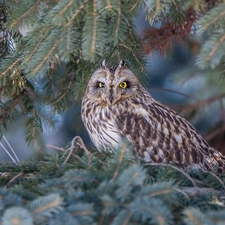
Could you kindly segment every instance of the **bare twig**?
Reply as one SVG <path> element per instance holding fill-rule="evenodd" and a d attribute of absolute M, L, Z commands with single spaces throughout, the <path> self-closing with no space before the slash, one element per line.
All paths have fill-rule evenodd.
<path fill-rule="evenodd" d="M 13 163 L 17 165 L 18 164 L 14 158 L 6 148 L 0 141 L 0 145 L 4 150 L 13 162 Z"/>
<path fill-rule="evenodd" d="M 83 142 L 83 141 L 80 136 L 75 136 L 72 141 L 71 143 L 70 152 L 67 157 L 65 161 L 64 160 L 64 164 L 67 162 L 71 155 L 74 148 L 75 148 L 74 146 L 75 140 L 77 143 L 75 144 L 79 145 L 80 148 L 84 149 L 88 156 L 88 166 L 90 163 L 90 156 L 92 156 L 92 155 L 87 149 Z"/>
<path fill-rule="evenodd" d="M 16 159 L 19 164 L 20 162 L 20 161 L 18 157 L 10 144 L 4 135 L 3 134 L 3 138 L 9 147 L 15 157 L 15 159 Z"/>
<path fill-rule="evenodd" d="M 64 148 L 60 148 L 56 146 L 49 144 L 46 145 L 47 148 L 52 148 L 63 152 L 67 152 L 66 151 Z M 80 157 L 75 154 L 71 153 L 70 156 L 72 154 L 74 157 L 81 161 L 83 161 Z"/>
<path fill-rule="evenodd" d="M 225 93 L 222 94 L 217 96 L 216 96 L 206 99 L 195 102 L 197 103 L 187 105 L 184 107 L 182 107 L 182 111 L 184 111 L 184 112 L 192 110 L 201 106 L 203 106 L 207 104 L 209 104 L 215 101 L 222 100 L 220 99 L 225 98 Z"/>
<path fill-rule="evenodd" d="M 23 175 L 25 173 L 21 172 L 19 173 L 10 180 L 5 186 L 5 188 L 6 188 L 19 177 Z"/>
<path fill-rule="evenodd" d="M 222 124 L 224 125 L 220 127 L 212 132 L 205 136 L 205 140 L 208 141 L 212 140 L 213 138 L 220 134 L 224 131 L 225 131 L 225 124 Z"/>

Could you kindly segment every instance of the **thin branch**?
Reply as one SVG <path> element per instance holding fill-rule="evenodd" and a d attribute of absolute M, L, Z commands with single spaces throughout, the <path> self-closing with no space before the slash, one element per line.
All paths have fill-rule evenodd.
<path fill-rule="evenodd" d="M 4 188 L 6 188 L 13 182 L 18 178 L 24 174 L 25 173 L 21 172 L 19 173 L 15 176 L 6 184 Z"/>
<path fill-rule="evenodd" d="M 10 158 L 14 163 L 14 164 L 18 165 L 18 164 L 11 154 L 10 153 L 0 141 L 0 145 L 4 150 Z"/>
<path fill-rule="evenodd" d="M 20 162 L 20 161 L 12 147 L 4 135 L 3 134 L 3 138 L 9 147 L 16 159 L 19 164 Z"/>
<path fill-rule="evenodd" d="M 213 97 L 203 100 L 201 100 L 193 104 L 186 105 L 185 107 L 182 107 L 182 111 L 189 111 L 204 105 L 209 104 L 213 102 L 221 99 L 225 97 L 225 93 L 222 94 L 214 97 Z"/>
<path fill-rule="evenodd" d="M 59 151 L 65 152 L 67 151 L 63 148 L 60 148 L 56 146 L 50 144 L 46 144 L 47 149 L 48 148 L 52 148 L 55 149 Z M 84 160 L 75 154 L 73 152 L 72 155 L 73 156 L 78 159 L 78 160 L 83 162 Z"/>
<path fill-rule="evenodd" d="M 208 140 L 208 142 L 218 135 L 225 131 L 225 124 L 222 125 L 224 126 L 222 126 L 210 133 L 204 137 L 207 142 Z"/>
<path fill-rule="evenodd" d="M 167 88 L 162 88 L 164 87 L 156 88 L 158 87 L 155 88 L 151 87 L 147 89 L 150 89 L 148 90 L 158 91 L 162 91 L 174 93 L 179 95 L 187 97 L 194 100 L 197 100 L 195 97 L 185 93 L 171 89 Z"/>

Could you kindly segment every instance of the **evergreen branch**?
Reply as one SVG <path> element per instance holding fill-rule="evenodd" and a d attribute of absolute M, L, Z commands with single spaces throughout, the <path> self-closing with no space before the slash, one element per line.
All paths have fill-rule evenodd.
<path fill-rule="evenodd" d="M 122 162 L 126 151 L 127 150 L 127 146 L 125 143 L 123 147 L 122 148 L 122 149 L 120 153 L 120 157 L 119 158 L 117 167 L 113 175 L 113 180 L 115 180 L 118 175 L 121 165 Z"/>
<path fill-rule="evenodd" d="M 220 191 L 222 190 L 217 190 L 213 188 L 197 187 L 184 187 L 182 188 L 177 190 L 177 191 L 181 191 L 187 194 L 191 197 L 196 197 L 198 196 L 211 194 L 212 195 L 222 195 L 224 194 L 224 190 Z"/>
<path fill-rule="evenodd" d="M 74 2 L 75 1 L 71 0 L 70 1 L 62 10 L 59 14 L 62 18 L 63 15 L 66 11 Z"/>
<path fill-rule="evenodd" d="M 214 55 L 215 53 L 221 45 L 225 40 L 225 34 L 221 36 L 219 40 L 211 50 L 208 54 L 208 55 L 205 59 L 206 64 L 208 62 L 209 62 Z M 224 13 L 225 15 L 225 10 Z"/>
<path fill-rule="evenodd" d="M 125 218 L 125 219 L 122 225 L 126 225 L 129 224 L 130 219 L 132 215 L 132 212 L 129 212 Z"/>
<path fill-rule="evenodd" d="M 17 97 L 16 99 L 10 100 L 9 99 L 10 105 L 10 107 L 5 109 L 1 110 L 1 114 L 0 121 L 2 124 L 5 124 L 7 120 L 10 116 L 10 115 L 19 103 L 21 99 L 21 96 Z M 12 105 L 11 103 L 12 101 Z"/>
<path fill-rule="evenodd" d="M 167 194 L 171 193 L 171 189 L 165 189 L 163 190 L 162 190 L 151 193 L 148 195 L 146 196 L 154 197 Z"/>
<path fill-rule="evenodd" d="M 17 174 L 11 179 L 10 180 L 5 186 L 4 188 L 5 188 L 9 187 L 11 183 L 12 183 L 18 178 L 24 175 L 24 174 L 25 173 L 21 172 Z"/>
<path fill-rule="evenodd" d="M 70 46 L 72 45 L 71 42 L 70 38 L 71 28 L 69 25 L 67 28 L 67 33 L 70 35 L 67 35 L 67 43 L 66 48 L 69 53 L 70 51 Z"/>
<path fill-rule="evenodd" d="M 15 225 L 32 225 L 33 223 L 33 219 L 31 214 L 27 209 L 20 206 L 13 206 L 15 207 L 10 207 L 6 210 L 5 211 L 1 219 L 2 219 L 2 224 Z"/>
<path fill-rule="evenodd" d="M 27 133 L 26 140 L 28 143 L 28 145 L 31 141 L 36 140 L 38 140 L 40 132 L 43 133 L 42 122 L 40 118 L 37 114 L 35 109 L 33 105 L 31 105 L 32 110 L 30 112 L 30 109 L 27 109 L 29 113 L 31 113 L 32 114 L 27 116 L 29 116 L 26 122 L 26 129 Z M 24 103 L 27 104 L 29 104 L 29 102 Z M 31 101 L 30 104 L 32 104 Z M 29 99 L 28 101 L 30 101 Z M 26 100 L 27 102 L 27 99 Z"/>
<path fill-rule="evenodd" d="M 91 49 L 91 53 L 93 54 L 95 53 L 96 43 L 97 27 L 97 0 L 93 0 L 93 31 L 92 38 Z"/>
<path fill-rule="evenodd" d="M 30 204 L 31 212 L 35 214 L 39 213 L 44 212 L 47 210 L 52 210 L 52 208 L 56 208 L 61 206 L 62 204 L 62 199 L 59 194 L 49 194 L 49 195 L 41 197 Z M 40 204 L 41 203 L 43 204 Z"/>
<path fill-rule="evenodd" d="M 137 57 L 137 53 L 135 52 L 134 51 L 131 47 L 128 46 L 124 43 L 120 43 L 119 46 L 121 46 L 128 50 L 130 51 L 128 52 L 132 52 L 131 53 L 134 58 L 137 64 L 138 63 L 140 66 L 140 68 L 143 68 L 143 64 L 142 63 Z M 143 70 L 142 71 L 143 73 Z"/>
<path fill-rule="evenodd" d="M 52 47 L 53 48 L 50 48 L 46 56 L 44 57 L 43 58 L 41 61 L 32 71 L 33 74 L 36 74 L 39 70 L 44 64 L 46 62 L 53 52 L 57 47 L 59 43 L 61 40 L 61 38 L 59 38 Z"/>
<path fill-rule="evenodd" d="M 51 104 L 53 104 L 53 107 L 63 99 L 65 98 L 66 94 L 66 92 L 65 92 L 60 95 L 62 96 L 57 96 L 56 101 L 55 101 Z"/>
<path fill-rule="evenodd" d="M 150 10 L 151 12 L 154 16 L 153 15 L 154 19 L 156 16 L 155 12 L 151 6 L 150 6 L 148 1 L 146 0 L 144 0 L 145 5 L 147 6 L 146 9 L 146 10 Z M 152 22 L 154 21 L 149 21 L 152 26 Z"/>
<path fill-rule="evenodd" d="M 187 209 L 184 211 L 184 215 L 186 216 L 185 220 L 187 223 L 185 224 L 189 224 L 198 225 L 205 224 L 209 225 L 211 224 L 207 217 L 203 215 L 200 211 L 200 210 L 193 208 L 189 208 L 191 209 Z"/>
<path fill-rule="evenodd" d="M 118 0 L 118 8 L 117 19 L 117 23 L 115 31 L 115 36 L 114 37 L 116 41 L 118 38 L 119 29 L 121 18 L 121 5 L 120 7 L 121 3 L 120 0 Z"/>
<path fill-rule="evenodd" d="M 0 75 L 0 79 L 4 76 L 10 71 L 20 62 L 21 58 L 19 56 L 14 62 L 3 71 L 2 71 Z"/>
<path fill-rule="evenodd" d="M 161 0 L 156 0 L 156 11 L 160 11 L 161 7 Z"/>
<path fill-rule="evenodd" d="M 85 19 L 85 22 L 82 33 L 82 45 L 81 47 L 83 56 L 87 59 L 85 60 L 90 60 L 91 62 L 95 61 L 97 56 L 101 54 L 102 54 L 102 47 L 103 47 L 105 43 L 106 29 L 106 24 L 103 18 L 97 10 L 97 0 L 92 0 L 92 2 L 88 2 L 87 6 L 86 7 L 87 15 Z"/>
<path fill-rule="evenodd" d="M 220 4 L 218 7 L 214 8 L 205 16 L 200 20 L 200 24 L 203 24 L 204 23 L 200 29 L 200 32 L 202 32 L 206 30 L 212 25 L 214 24 L 222 18 L 224 18 L 225 14 L 225 10 L 223 6 L 222 8 Z M 219 13 L 217 12 L 220 11 Z"/>
<path fill-rule="evenodd" d="M 107 8 L 110 12 L 112 8 L 111 2 L 110 4 L 110 0 L 106 0 L 107 4 Z"/>
<path fill-rule="evenodd" d="M 140 2 L 139 1 L 135 1 L 137 2 L 131 7 L 130 12 L 132 12 L 137 6 Z"/>
<path fill-rule="evenodd" d="M 87 2 L 87 0 L 84 0 L 83 3 L 77 10 L 66 24 L 62 25 L 66 27 L 70 25 L 80 12 L 84 9 L 85 5 Z"/>
<path fill-rule="evenodd" d="M 17 24 L 18 27 L 18 25 L 20 20 L 26 16 L 35 9 L 36 9 L 39 4 L 41 1 L 42 0 L 37 0 L 35 4 L 27 11 L 14 21 L 11 25 L 11 27 L 12 27 Z"/>
<path fill-rule="evenodd" d="M 28 63 L 34 54 L 38 49 L 44 38 L 44 37 L 45 36 L 41 35 L 38 42 L 31 53 L 30 53 L 25 61 L 25 63 Z"/>
<path fill-rule="evenodd" d="M 74 216 L 80 216 L 91 215 L 94 213 L 91 211 L 78 211 L 80 212 L 76 212 L 70 213 Z"/>
<path fill-rule="evenodd" d="M 151 167 L 151 165 L 155 166 L 153 165 L 159 166 L 159 165 L 163 167 L 169 167 L 177 171 L 178 171 L 190 180 L 193 186 L 196 187 L 197 187 L 197 186 L 193 179 L 186 173 L 181 169 L 180 169 L 177 167 L 169 164 L 157 163 L 145 163 L 145 165 L 150 165 Z"/>
<path fill-rule="evenodd" d="M 220 184 L 223 188 L 225 191 L 225 185 L 223 181 L 222 181 L 220 177 L 219 177 L 214 173 L 210 171 L 208 171 L 206 172 L 212 176 L 212 177 L 216 178 L 217 182 L 218 180 Z"/>

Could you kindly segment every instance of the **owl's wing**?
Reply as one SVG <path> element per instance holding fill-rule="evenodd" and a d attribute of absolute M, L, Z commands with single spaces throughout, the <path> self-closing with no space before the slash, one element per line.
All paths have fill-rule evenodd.
<path fill-rule="evenodd" d="M 117 117 L 116 123 L 122 135 L 126 137 L 134 146 L 134 151 L 142 157 L 145 161 L 149 162 L 172 163 L 184 168 L 189 167 L 194 167 L 208 169 L 215 165 L 224 169 L 225 158 L 218 152 L 209 146 L 207 142 L 199 135 L 193 126 L 183 118 L 175 112 L 155 101 L 148 105 L 144 105 L 134 101 L 121 115 Z"/>

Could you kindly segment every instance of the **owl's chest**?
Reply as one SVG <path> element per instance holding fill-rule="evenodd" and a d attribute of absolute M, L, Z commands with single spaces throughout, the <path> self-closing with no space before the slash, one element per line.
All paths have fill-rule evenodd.
<path fill-rule="evenodd" d="M 115 113 L 112 109 L 108 108 L 97 108 L 92 110 L 92 114 L 91 112 L 86 119 L 86 127 L 92 140 L 95 145 L 99 150 L 104 149 L 114 148 L 118 146 L 118 145 L 121 140 L 121 134 L 116 124 L 115 117 Z"/>

